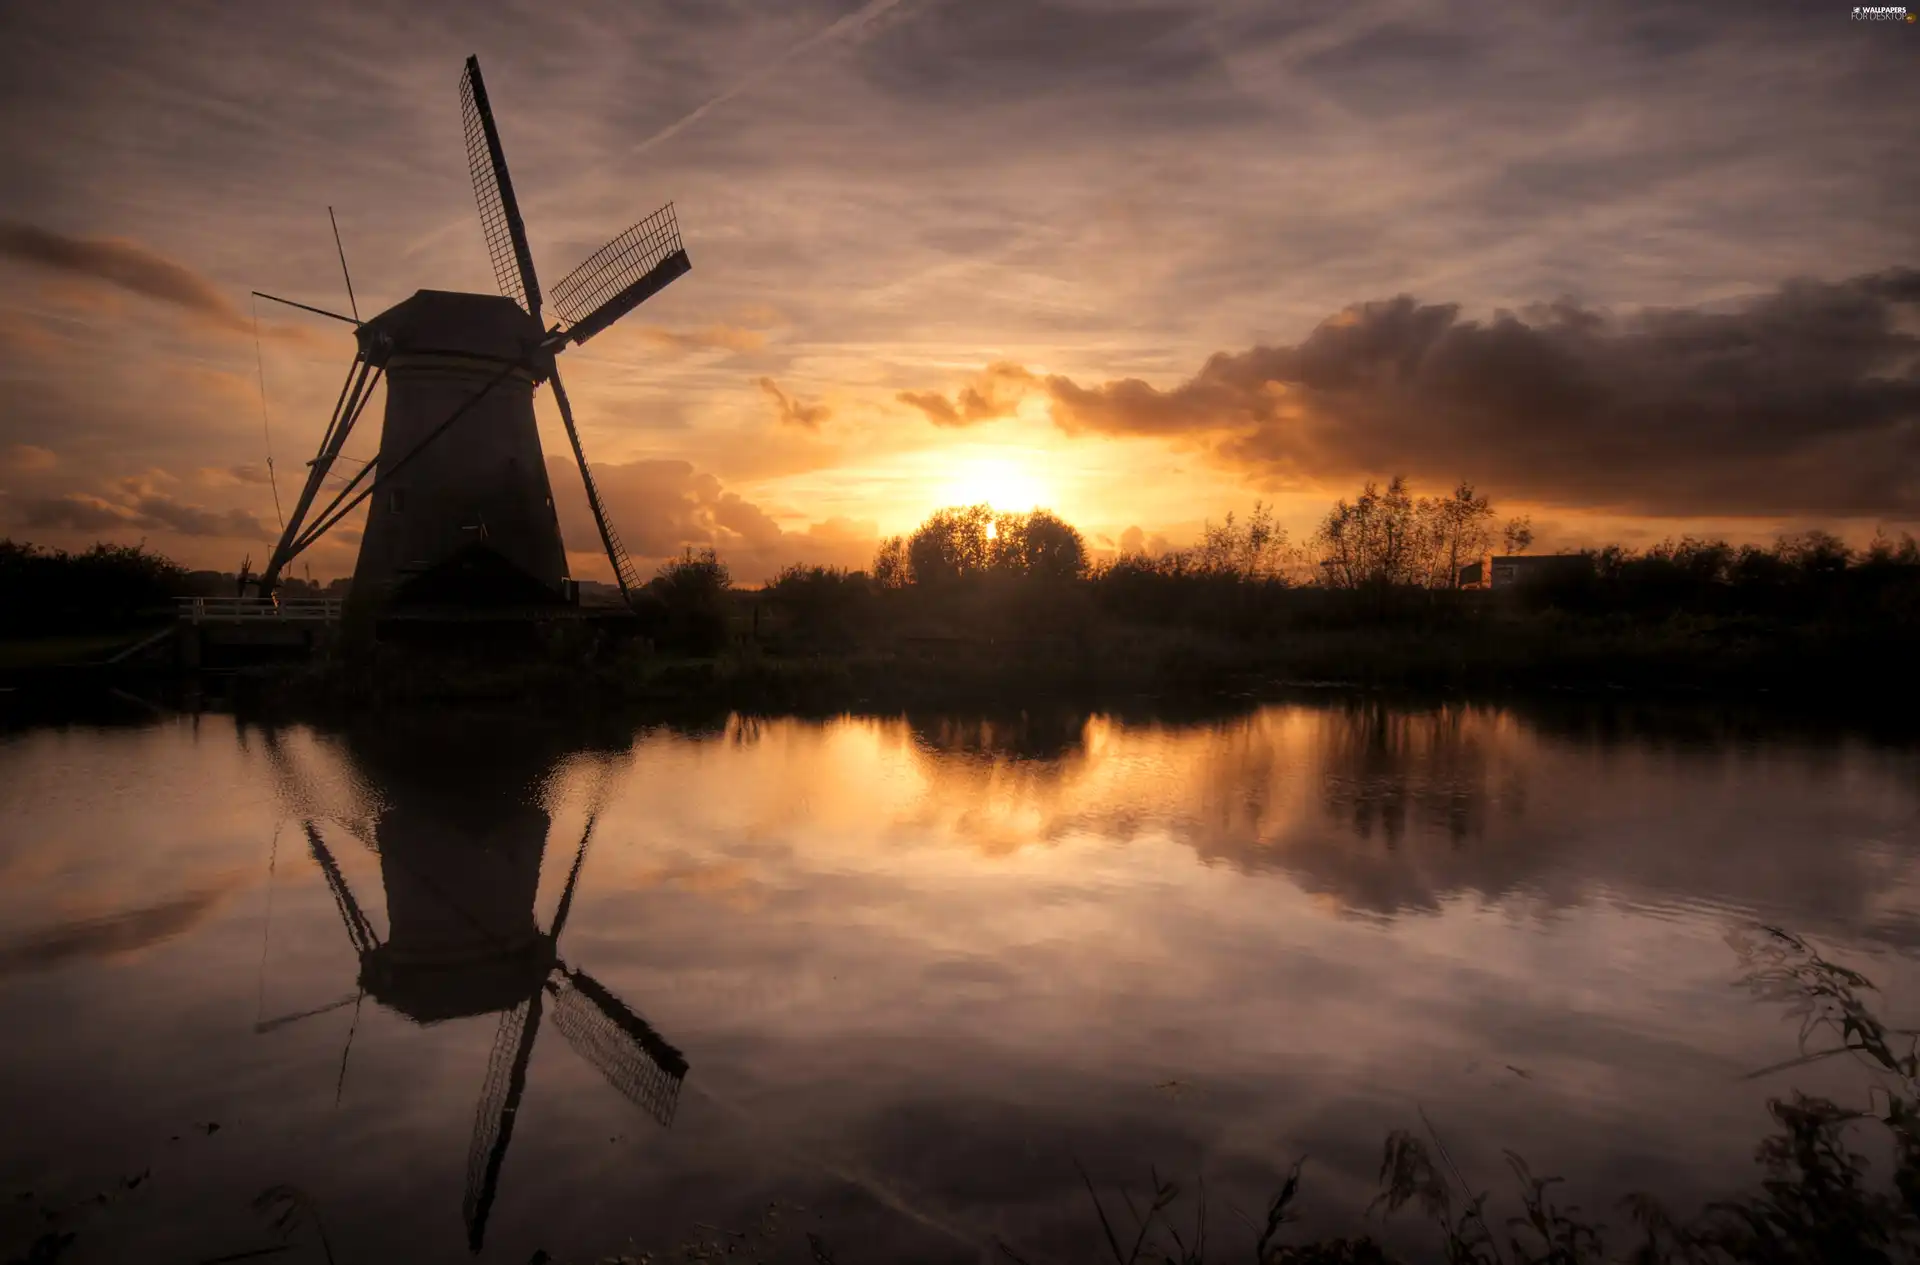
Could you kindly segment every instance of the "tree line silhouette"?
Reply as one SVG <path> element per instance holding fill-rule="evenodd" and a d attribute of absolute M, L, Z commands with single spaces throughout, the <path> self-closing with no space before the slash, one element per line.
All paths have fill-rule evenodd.
<path fill-rule="evenodd" d="M 1295 544 L 1259 501 L 1248 515 L 1207 523 L 1196 545 L 1154 553 L 1133 551 L 1095 560 L 1078 530 L 1048 511 L 998 514 L 985 505 L 941 509 L 910 535 L 885 540 L 868 571 L 796 564 L 783 570 L 762 594 L 800 641 L 828 645 L 875 625 L 878 615 L 921 616 L 953 633 L 988 629 L 999 615 L 1001 630 L 1098 618 L 1246 637 L 1303 628 L 1365 625 L 1434 628 L 1485 618 L 1624 616 L 1643 626 L 1683 616 L 1745 617 L 1800 624 L 1826 620 L 1910 626 L 1920 617 L 1920 547 L 1910 535 L 1894 540 L 1882 535 L 1860 550 L 1821 530 L 1784 537 L 1767 546 L 1687 538 L 1636 550 L 1613 544 L 1561 556 L 1507 596 L 1469 591 L 1468 568 L 1498 550 L 1520 555 L 1533 544 L 1532 526 L 1524 516 L 1502 520 L 1488 497 L 1465 482 L 1440 497 L 1416 497 L 1400 476 L 1335 503 L 1306 542 Z"/>
<path fill-rule="evenodd" d="M 1340 680 L 1402 685 L 1738 682 L 1770 688 L 1774 679 L 1889 680 L 1910 672 L 1903 649 L 1920 629 L 1920 544 L 1880 535 L 1861 549 L 1819 530 L 1760 545 L 1687 538 L 1636 550 L 1614 544 L 1561 556 L 1506 593 L 1469 587 L 1468 564 L 1532 546 L 1530 522 L 1501 516 L 1489 498 L 1465 482 L 1439 496 L 1420 496 L 1399 476 L 1336 502 L 1304 541 L 1292 541 L 1267 504 L 1208 523 L 1191 547 L 1095 555 L 1078 529 L 1047 509 L 1015 514 L 980 505 L 939 509 L 910 534 L 882 541 L 867 569 L 791 564 L 760 589 L 736 589 L 728 564 L 710 547 L 664 563 L 637 597 L 638 625 L 657 652 L 699 658 L 730 654 L 761 660 L 860 660 L 859 672 L 930 675 L 962 662 L 972 683 L 1013 676 L 1147 687 L 1227 686 L 1247 678 Z M 103 545 L 72 555 L 0 541 L 0 580 L 7 636 L 165 618 L 166 599 L 186 591 L 190 573 L 143 547 Z"/>
<path fill-rule="evenodd" d="M 32 633 L 116 629 L 152 619 L 155 612 L 169 610 L 172 599 L 185 592 L 186 568 L 142 545 L 127 546 L 99 543 L 79 553 L 51 550 L 5 538 L 0 541 L 0 635 L 28 635 Z"/>

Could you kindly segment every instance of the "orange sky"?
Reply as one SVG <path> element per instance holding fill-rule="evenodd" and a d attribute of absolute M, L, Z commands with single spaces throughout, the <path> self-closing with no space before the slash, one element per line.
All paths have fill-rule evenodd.
<path fill-rule="evenodd" d="M 1464 476 L 1537 523 L 1540 549 L 1701 531 L 1752 539 L 1817 522 L 1859 536 L 1920 521 L 1920 297 L 1913 30 L 1849 24 L 1844 8 L 1748 5 L 1737 23 L 1687 8 L 1262 4 L 1176 0 L 846 0 L 772 5 L 409 6 L 405 18 L 354 3 L 291 11 L 10 6 L 0 22 L 0 369 L 0 533 L 63 547 L 140 539 L 197 567 L 263 561 L 278 527 L 267 452 L 288 505 L 352 351 L 346 328 L 268 304 L 256 349 L 251 288 L 345 309 L 325 208 L 336 207 L 363 314 L 424 288 L 493 289 L 470 191 L 455 88 L 464 55 L 480 54 L 546 283 L 659 203 L 675 201 L 695 271 L 566 361 L 570 394 L 614 520 L 643 565 L 712 542 L 747 583 L 794 559 L 862 565 L 877 541 L 956 501 L 1054 508 L 1103 546 L 1131 527 L 1184 544 L 1206 519 L 1267 497 L 1298 536 L 1359 480 L 1405 470 L 1430 491 Z M 554 471 L 576 575 L 606 576 L 571 468 Z M 319 578 L 350 571 L 356 540 L 343 531 L 302 559 Z M 537 406 L 550 458 L 567 451 L 544 391 Z M 377 425 L 348 450 L 370 456 Z"/>

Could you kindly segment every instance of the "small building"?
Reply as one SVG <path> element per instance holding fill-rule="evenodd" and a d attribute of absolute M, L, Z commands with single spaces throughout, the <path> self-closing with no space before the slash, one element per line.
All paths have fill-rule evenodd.
<path fill-rule="evenodd" d="M 1523 587 L 1546 578 L 1568 574 L 1588 564 L 1584 554 L 1555 554 L 1551 555 L 1496 555 L 1464 565 L 1460 571 L 1460 586 L 1464 588 L 1486 588 L 1500 590 Z"/>

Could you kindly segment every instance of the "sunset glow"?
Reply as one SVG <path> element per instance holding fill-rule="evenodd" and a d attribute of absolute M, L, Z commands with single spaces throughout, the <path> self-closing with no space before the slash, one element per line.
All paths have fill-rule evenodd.
<path fill-rule="evenodd" d="M 1911 129 L 1859 127 L 1909 82 L 1910 33 L 1791 8 L 1725 22 L 1619 4 L 1548 17 L 1528 6 L 1420 14 L 1371 3 L 1281 22 L 1256 6 L 1022 0 L 853 6 L 821 0 L 681 22 L 612 8 L 551 25 L 532 7 L 427 6 L 398 53 L 382 22 L 333 7 L 186 25 L 147 5 L 95 23 L 62 6 L 13 6 L 0 21 L 0 55 L 22 108 L 0 140 L 23 177 L 0 192 L 0 369 L 10 389 L 0 436 L 0 534 L 57 547 L 142 540 L 192 565 L 230 568 L 278 534 L 269 453 L 284 501 L 318 442 L 352 347 L 344 326 L 264 302 L 256 288 L 332 310 L 348 306 L 325 208 L 335 208 L 362 313 L 380 312 L 422 288 L 494 292 L 452 85 L 469 51 L 485 62 L 539 272 L 548 287 L 627 223 L 673 200 L 693 271 L 566 363 L 583 442 L 619 533 L 647 564 L 712 544 L 749 584 L 793 561 L 861 567 L 879 542 L 947 504 L 1053 509 L 1093 536 L 1193 541 L 1204 521 L 1265 498 L 1296 537 L 1365 480 L 1405 472 L 1423 492 L 1465 480 L 1533 518 L 1543 550 L 1712 530 L 1737 541 L 1818 524 L 1857 539 L 1920 522 L 1905 440 L 1914 205 L 1899 177 Z M 570 558 L 583 576 L 603 569 L 569 449 L 543 392 L 538 415 Z M 320 577 L 352 569 L 354 517 L 301 559 Z M 362 70 L 350 84 L 314 75 L 309 46 Z"/>
<path fill-rule="evenodd" d="M 962 459 L 950 478 L 941 488 L 939 499 L 943 504 L 960 505 L 986 504 L 999 511 L 1023 512 L 1048 506 L 1054 495 L 1031 455 L 1017 454 L 971 456 Z"/>

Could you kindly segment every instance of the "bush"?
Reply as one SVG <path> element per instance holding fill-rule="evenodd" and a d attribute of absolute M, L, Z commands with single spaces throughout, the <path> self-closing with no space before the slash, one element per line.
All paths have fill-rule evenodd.
<path fill-rule="evenodd" d="M 646 622 L 657 624 L 653 630 L 662 646 L 681 654 L 704 656 L 717 653 L 727 642 L 727 598 L 731 588 L 731 574 L 711 547 L 697 553 L 688 548 L 681 559 L 662 565 L 644 590 L 655 604 L 653 618 Z"/>
<path fill-rule="evenodd" d="M 794 564 L 782 570 L 765 591 L 766 600 L 798 642 L 810 649 L 842 648 L 854 641 L 861 621 L 871 606 L 874 588 L 866 573 L 831 567 Z"/>
<path fill-rule="evenodd" d="M 172 600 L 186 591 L 184 568 L 165 556 L 145 550 L 144 546 L 96 544 L 78 555 L 0 538 L 0 592 L 7 599 L 0 606 L 0 630 L 16 635 L 122 628 L 170 615 Z"/>

